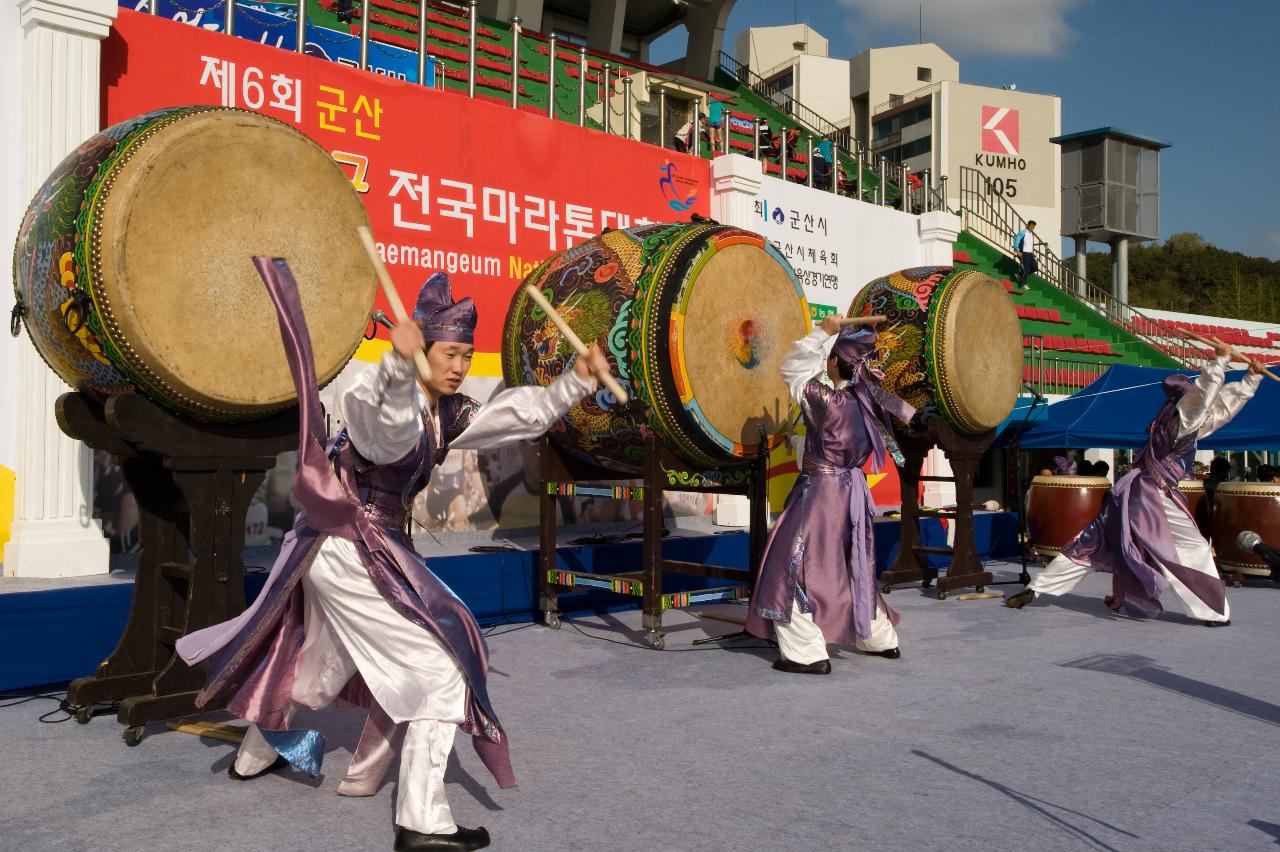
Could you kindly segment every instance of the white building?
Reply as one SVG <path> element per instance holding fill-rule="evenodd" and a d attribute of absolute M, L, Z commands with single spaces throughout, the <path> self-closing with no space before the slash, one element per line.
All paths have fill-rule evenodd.
<path fill-rule="evenodd" d="M 1061 132 L 1061 101 L 1055 96 L 961 83 L 959 62 L 934 43 L 869 49 L 848 60 L 830 59 L 827 40 L 806 25 L 749 29 L 736 38 L 736 58 L 762 79 L 764 92 L 789 94 L 801 106 L 796 117 L 805 121 L 804 107 L 840 127 L 845 127 L 874 155 L 909 166 L 913 173 L 928 172 L 931 185 L 946 176 L 948 205 L 955 210 L 960 202 L 962 168 L 975 169 L 991 183 L 973 179 L 970 187 L 1001 196 L 1025 220 L 1036 220 L 1038 235 L 1057 253 L 1061 228 L 1060 198 L 1061 174 L 1059 149 L 1049 141 Z"/>

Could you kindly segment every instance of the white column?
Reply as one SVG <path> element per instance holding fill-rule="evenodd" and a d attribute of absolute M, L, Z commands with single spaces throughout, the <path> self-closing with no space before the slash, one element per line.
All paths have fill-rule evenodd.
<path fill-rule="evenodd" d="M 961 218 L 947 211 L 933 211 L 919 215 L 919 232 L 921 248 L 921 265 L 932 266 L 950 266 L 953 262 L 954 244 L 962 228 Z"/>
<path fill-rule="evenodd" d="M 711 217 L 722 224 L 757 231 L 759 220 L 755 212 L 754 205 L 762 184 L 763 166 L 761 161 L 738 154 L 728 154 L 714 159 L 711 164 L 711 176 L 712 192 L 710 204 Z"/>
<path fill-rule="evenodd" d="M 92 452 L 63 434 L 54 420 L 54 402 L 68 387 L 48 369 L 27 340 L 17 347 L 14 368 L 18 381 L 15 506 L 11 538 L 4 551 L 4 574 L 12 576 L 62 577 L 105 573 L 108 569 L 108 545 L 97 522 L 92 519 Z M 55 166 L 74 148 L 100 129 L 100 46 L 118 12 L 113 0 L 19 0 L 20 18 L 23 31 L 22 103 L 22 155 L 25 173 L 23 198 L 29 200 Z"/>

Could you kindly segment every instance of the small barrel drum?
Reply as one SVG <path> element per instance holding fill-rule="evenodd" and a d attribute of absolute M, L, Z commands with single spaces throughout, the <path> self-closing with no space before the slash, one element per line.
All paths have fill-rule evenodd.
<path fill-rule="evenodd" d="M 1104 477 L 1055 475 L 1051 476 L 1036 476 L 1032 479 L 1028 493 L 1027 522 L 1031 543 L 1038 554 L 1046 558 L 1052 558 L 1100 513 L 1103 501 L 1111 486 L 1110 481 Z"/>
<path fill-rule="evenodd" d="M 883 314 L 888 320 L 878 328 L 876 366 L 884 372 L 883 388 L 918 408 L 930 403 L 936 406 L 944 421 L 961 434 L 982 434 L 1000 425 L 1011 412 L 1022 383 L 1023 350 L 1019 320 L 1007 293 L 997 281 L 979 272 L 948 267 L 923 267 L 900 271 L 871 282 L 854 298 L 848 313 L 852 316 Z"/>
<path fill-rule="evenodd" d="M 103 398 L 135 388 L 174 412 L 208 421 L 245 421 L 287 408 L 296 400 L 274 310 L 251 260 L 256 254 L 285 257 L 296 276 L 312 339 L 317 374 L 322 383 L 332 379 L 353 355 L 367 325 L 376 285 L 355 228 L 369 223 L 362 204 L 344 173 L 323 148 L 281 121 L 243 110 L 181 106 L 149 113 L 107 128 L 75 149 L 43 184 L 21 222 L 14 259 L 16 297 L 34 346 L 52 369 L 71 386 Z"/>
<path fill-rule="evenodd" d="M 758 454 L 762 431 L 769 449 L 781 443 L 793 407 L 779 371 L 784 356 L 811 327 L 808 304 L 793 270 L 782 256 L 758 234 L 705 221 L 649 225 L 610 232 L 550 257 L 524 280 L 540 288 L 582 340 L 599 342 L 624 387 L 636 398 L 626 409 L 605 389 L 575 407 L 551 436 L 569 455 L 612 471 L 643 471 L 642 426 L 654 430 L 675 454 L 691 465 L 713 468 L 739 463 Z M 569 367 L 574 351 L 521 287 L 511 305 L 504 328 L 502 363 L 506 385 L 545 385 Z"/>
<path fill-rule="evenodd" d="M 1270 576 L 1271 569 L 1262 558 L 1239 548 L 1236 540 L 1239 533 L 1246 530 L 1256 532 L 1267 541 L 1275 540 L 1280 529 L 1280 484 L 1263 482 L 1222 482 L 1217 487 L 1213 502 L 1211 522 L 1213 544 L 1219 569 L 1227 573 Z"/>
<path fill-rule="evenodd" d="M 1205 491 L 1203 481 L 1196 479 L 1189 479 L 1178 482 L 1177 489 L 1187 501 L 1189 511 L 1201 533 L 1206 539 L 1210 538 L 1210 531 L 1208 509 L 1208 504 L 1205 498 Z"/>

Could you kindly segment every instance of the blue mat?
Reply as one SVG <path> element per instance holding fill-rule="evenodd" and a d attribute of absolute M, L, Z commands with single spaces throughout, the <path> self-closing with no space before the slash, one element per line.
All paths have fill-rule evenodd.
<path fill-rule="evenodd" d="M 44 684 L 59 683 L 91 674 L 114 647 L 127 621 L 133 589 L 132 583 L 73 586 L 58 590 L 0 594 L 0 692 Z M 431 558 L 431 569 L 465 601 L 482 625 L 531 620 L 536 612 L 535 550 Z M 669 559 L 744 569 L 747 565 L 747 534 L 736 532 L 717 535 L 670 538 L 664 541 L 663 554 Z M 616 544 L 585 545 L 561 548 L 558 555 L 562 567 L 598 574 L 640 570 L 642 551 L 639 540 Z M 1009 512 L 976 515 L 975 530 L 979 554 L 985 559 L 1017 556 L 1017 516 Z M 561 594 L 561 608 L 566 612 L 598 611 L 638 606 L 637 600 L 597 591 Z M 877 569 L 882 572 L 897 556 L 900 525 L 896 520 L 878 519 L 875 525 Z M 706 587 L 706 580 L 669 574 L 663 585 L 668 592 Z M 921 522 L 926 545 L 945 546 L 945 532 L 936 518 Z M 260 592 L 266 573 L 254 572 L 246 575 L 246 596 L 250 600 Z M 945 565 L 945 558 L 933 557 L 935 564 Z"/>

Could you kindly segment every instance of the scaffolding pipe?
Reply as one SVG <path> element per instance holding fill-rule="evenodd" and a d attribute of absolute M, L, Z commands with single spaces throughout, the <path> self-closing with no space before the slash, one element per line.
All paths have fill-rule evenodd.
<path fill-rule="evenodd" d="M 660 148 L 666 148 L 666 96 L 665 89 L 660 88 L 658 92 L 658 126 L 657 130 L 658 134 L 659 144 Z"/>
<path fill-rule="evenodd" d="M 603 79 L 601 93 L 602 91 L 601 103 L 603 108 L 602 121 L 602 126 L 605 133 L 611 133 L 611 98 L 610 75 L 611 64 L 606 62 L 602 66 Z"/>
<path fill-rule="evenodd" d="M 361 30 L 359 44 L 359 67 L 363 70 L 368 70 L 369 36 L 370 6 L 370 0 L 362 0 L 361 5 Z M 235 0 L 228 0 L 229 4 Z"/>
<path fill-rule="evenodd" d="M 548 94 L 547 117 L 554 119 L 556 115 L 555 103 L 556 73 L 556 59 L 557 37 L 554 33 L 549 35 L 548 42 L 549 47 Z"/>
<path fill-rule="evenodd" d="M 476 60 L 477 38 L 477 0 L 467 0 L 468 14 L 468 96 L 474 99 L 476 86 Z"/>
<path fill-rule="evenodd" d="M 632 126 L 632 87 L 633 81 L 629 75 L 621 78 L 621 81 L 624 88 L 623 95 L 623 135 L 627 138 L 631 138 Z"/>
<path fill-rule="evenodd" d="M 585 116 L 586 90 L 588 66 L 587 59 L 587 47 L 579 47 L 579 55 L 580 59 L 579 70 L 578 120 L 579 126 L 585 126 Z"/>
<path fill-rule="evenodd" d="M 700 122 L 702 101 L 701 97 L 695 97 L 693 103 L 693 112 L 691 128 L 690 152 L 696 156 L 700 156 Z"/>
<path fill-rule="evenodd" d="M 427 48 L 428 16 L 427 18 L 428 3 L 424 1 L 419 3 L 417 57 L 417 81 L 419 85 L 426 85 L 426 71 L 429 59 Z"/>

